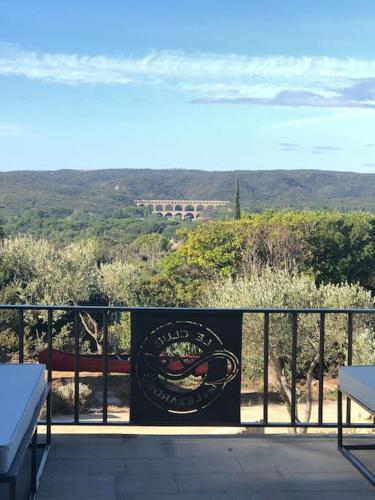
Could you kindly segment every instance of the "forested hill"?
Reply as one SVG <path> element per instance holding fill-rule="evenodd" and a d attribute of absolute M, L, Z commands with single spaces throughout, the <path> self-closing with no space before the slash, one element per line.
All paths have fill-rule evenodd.
<path fill-rule="evenodd" d="M 361 209 L 375 211 L 375 174 L 365 174 L 330 171 L 307 170 L 233 171 L 228 172 L 173 169 L 160 170 L 142 169 L 110 169 L 91 171 L 66 170 L 52 171 L 21 171 L 0 173 L 0 204 L 2 213 L 6 216 L 17 215 L 26 210 L 45 211 L 58 215 L 65 213 L 89 213 L 99 216 L 109 216 L 125 206 L 129 206 L 135 198 L 180 198 L 233 200 L 235 177 L 240 178 L 241 203 L 244 208 L 255 210 L 267 207 L 309 208 L 346 210 Z"/>

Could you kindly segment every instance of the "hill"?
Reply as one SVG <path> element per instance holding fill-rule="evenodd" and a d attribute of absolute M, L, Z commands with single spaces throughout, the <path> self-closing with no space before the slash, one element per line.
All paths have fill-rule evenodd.
<path fill-rule="evenodd" d="M 150 212 L 148 208 L 134 206 L 133 200 L 137 198 L 179 198 L 233 200 L 235 179 L 240 178 L 241 204 L 244 209 L 256 211 L 266 208 L 304 208 L 347 211 L 352 210 L 363 210 L 375 212 L 375 174 L 362 174 L 306 170 L 292 171 L 244 171 L 214 172 L 191 170 L 116 169 L 91 171 L 66 170 L 52 171 L 21 171 L 0 173 L 0 216 L 3 220 L 2 228 L 7 236 L 23 234 L 50 239 L 62 244 L 78 239 L 95 237 L 103 245 L 103 255 L 133 241 L 144 234 L 157 233 L 169 240 L 174 237 L 176 229 L 189 222 L 149 217 Z M 210 212 L 210 217 L 227 217 L 231 214 L 226 210 Z"/>
<path fill-rule="evenodd" d="M 330 171 L 307 170 L 233 171 L 228 172 L 193 170 L 112 169 L 91 171 L 66 170 L 52 171 L 21 171 L 0 173 L 0 206 L 5 217 L 24 214 L 28 209 L 42 215 L 44 211 L 52 215 L 88 214 L 100 217 L 113 217 L 123 208 L 131 205 L 134 198 L 181 198 L 233 200 L 235 178 L 239 175 L 241 187 L 241 203 L 244 208 L 258 210 L 266 207 L 275 208 L 302 208 L 375 211 L 375 174 L 365 174 Z"/>

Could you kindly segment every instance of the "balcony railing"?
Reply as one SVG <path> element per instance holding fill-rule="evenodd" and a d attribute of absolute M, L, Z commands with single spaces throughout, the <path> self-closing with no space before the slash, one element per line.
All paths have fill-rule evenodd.
<path fill-rule="evenodd" d="M 224 314 L 261 315 L 263 327 L 262 391 L 263 399 L 262 417 L 259 421 L 249 422 L 240 421 L 242 427 L 317 428 L 337 428 L 337 421 L 326 421 L 324 417 L 325 400 L 324 395 L 325 360 L 326 318 L 330 315 L 343 315 L 346 323 L 346 364 L 351 365 L 353 361 L 353 340 L 356 334 L 353 319 L 357 316 L 375 314 L 375 309 L 277 309 L 251 308 L 229 309 L 150 308 L 95 306 L 82 306 L 16 305 L 2 304 L 0 308 L 0 314 L 10 310 L 17 316 L 18 360 L 21 363 L 25 362 L 25 313 L 32 311 L 46 311 L 46 337 L 48 353 L 47 369 L 48 379 L 52 383 L 52 346 L 54 326 L 54 315 L 62 311 L 72 314 L 72 333 L 74 340 L 74 410 L 72 420 L 53 419 L 53 424 L 68 425 L 130 425 L 129 420 L 111 421 L 108 417 L 108 386 L 110 349 L 109 340 L 109 327 L 112 318 L 126 312 L 131 314 L 137 312 L 151 315 L 156 313 L 171 314 L 193 314 L 198 312 L 209 316 L 219 311 Z M 79 392 L 80 374 L 80 313 L 94 314 L 101 317 L 102 341 L 103 351 L 102 374 L 103 388 L 101 421 L 95 420 L 82 420 L 79 412 L 80 398 Z M 269 418 L 270 398 L 269 366 L 270 362 L 270 319 L 279 315 L 290 318 L 290 343 L 291 347 L 290 358 L 290 385 L 291 393 L 290 418 L 282 421 L 273 421 Z M 297 400 L 297 360 L 299 333 L 299 320 L 304 315 L 315 315 L 318 323 L 317 381 L 318 387 L 317 401 L 318 409 L 316 421 L 301 422 L 296 418 Z M 349 399 L 346 408 L 346 422 L 343 427 L 352 428 L 373 428 L 373 423 L 352 422 L 351 407 Z"/>

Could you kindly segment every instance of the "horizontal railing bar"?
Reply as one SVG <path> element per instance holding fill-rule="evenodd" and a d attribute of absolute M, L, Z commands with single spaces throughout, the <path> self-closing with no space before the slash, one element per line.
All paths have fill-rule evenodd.
<path fill-rule="evenodd" d="M 197 308 L 149 307 L 112 306 L 106 306 L 76 305 L 72 306 L 68 305 L 16 304 L 0 304 L 0 310 L 17 310 L 21 309 L 28 310 L 41 310 L 78 311 L 118 311 L 129 312 L 133 311 L 142 312 L 161 312 L 170 314 L 174 312 L 197 313 L 215 313 L 219 312 L 238 313 L 276 313 L 285 314 L 289 313 L 308 314 L 316 314 L 320 313 L 331 314 L 346 314 L 350 313 L 357 314 L 371 314 L 375 313 L 375 308 L 346 308 L 342 309 L 330 308 Z"/>
<path fill-rule="evenodd" d="M 323 411 L 324 401 L 323 397 L 324 355 L 324 321 L 325 315 L 334 314 L 343 314 L 348 315 L 348 365 L 352 362 L 353 321 L 353 314 L 375 314 L 375 308 L 215 308 L 189 308 L 112 306 L 74 305 L 19 304 L 0 304 L 0 310 L 13 310 L 19 312 L 19 350 L 22 351 L 20 357 L 23 361 L 23 319 L 24 311 L 48 311 L 48 342 L 49 356 L 48 366 L 51 367 L 52 328 L 53 311 L 64 311 L 74 313 L 75 330 L 78 329 L 78 317 L 81 312 L 103 312 L 104 350 L 103 379 L 104 383 L 103 400 L 103 421 L 79 421 L 79 335 L 75 332 L 75 405 L 74 413 L 75 419 L 71 421 L 57 421 L 52 423 L 56 425 L 105 425 L 125 426 L 134 425 L 127 421 L 115 422 L 107 421 L 107 410 L 108 338 L 108 313 L 131 312 L 157 313 L 172 316 L 179 313 L 194 314 L 264 314 L 264 336 L 265 342 L 263 355 L 264 369 L 268 369 L 269 333 L 270 314 L 283 314 L 292 316 L 292 357 L 293 361 L 292 374 L 292 411 L 291 422 L 268 422 L 268 372 L 264 375 L 263 410 L 264 421 L 258 422 L 245 422 L 230 424 L 218 424 L 230 427 L 314 428 L 337 428 L 337 422 L 323 423 Z M 296 390 L 297 324 L 298 314 L 317 314 L 321 315 L 320 336 L 320 344 L 319 409 L 318 422 L 299 422 L 296 413 Z M 357 428 L 368 429 L 373 428 L 373 424 L 358 424 L 350 422 L 350 409 L 349 416 L 344 428 Z M 184 426 L 200 425 L 196 423 L 184 424 Z M 171 424 L 165 423 L 160 425 L 164 427 Z M 52 374 L 49 367 L 49 380 Z M 202 424 L 207 427 L 213 424 Z"/>
<path fill-rule="evenodd" d="M 242 422 L 238 424 L 230 424 L 220 425 L 220 427 L 257 427 L 266 428 L 270 427 L 289 428 L 330 428 L 335 429 L 339 426 L 335 423 L 325 423 L 321 424 L 317 423 L 310 423 L 302 422 L 293 424 L 289 422 Z M 80 421 L 78 426 L 112 426 L 145 427 L 149 427 L 149 423 L 138 423 L 135 425 L 130 423 L 129 421 L 115 422 L 110 421 L 104 422 L 101 420 L 87 421 Z M 154 426 L 157 427 L 218 427 L 218 425 L 212 424 L 188 423 L 179 424 L 163 423 L 159 423 Z M 343 428 L 349 428 L 372 429 L 374 428 L 373 424 L 353 423 L 351 424 L 343 424 Z M 65 421 L 53 421 L 51 425 L 77 425 L 73 420 L 69 421 L 63 420 Z M 45 421 L 40 421 L 39 425 L 45 425 Z"/>

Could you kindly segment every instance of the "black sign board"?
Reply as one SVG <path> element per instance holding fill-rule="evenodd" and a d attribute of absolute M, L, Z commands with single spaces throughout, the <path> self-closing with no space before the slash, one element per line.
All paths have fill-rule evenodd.
<path fill-rule="evenodd" d="M 183 425 L 240 425 L 240 402 L 242 317 L 242 313 L 218 311 L 205 313 L 200 311 L 187 313 L 183 311 L 163 312 L 146 312 L 136 311 L 132 313 L 131 352 L 131 395 L 130 420 L 131 424 L 155 425 L 160 424 Z"/>

